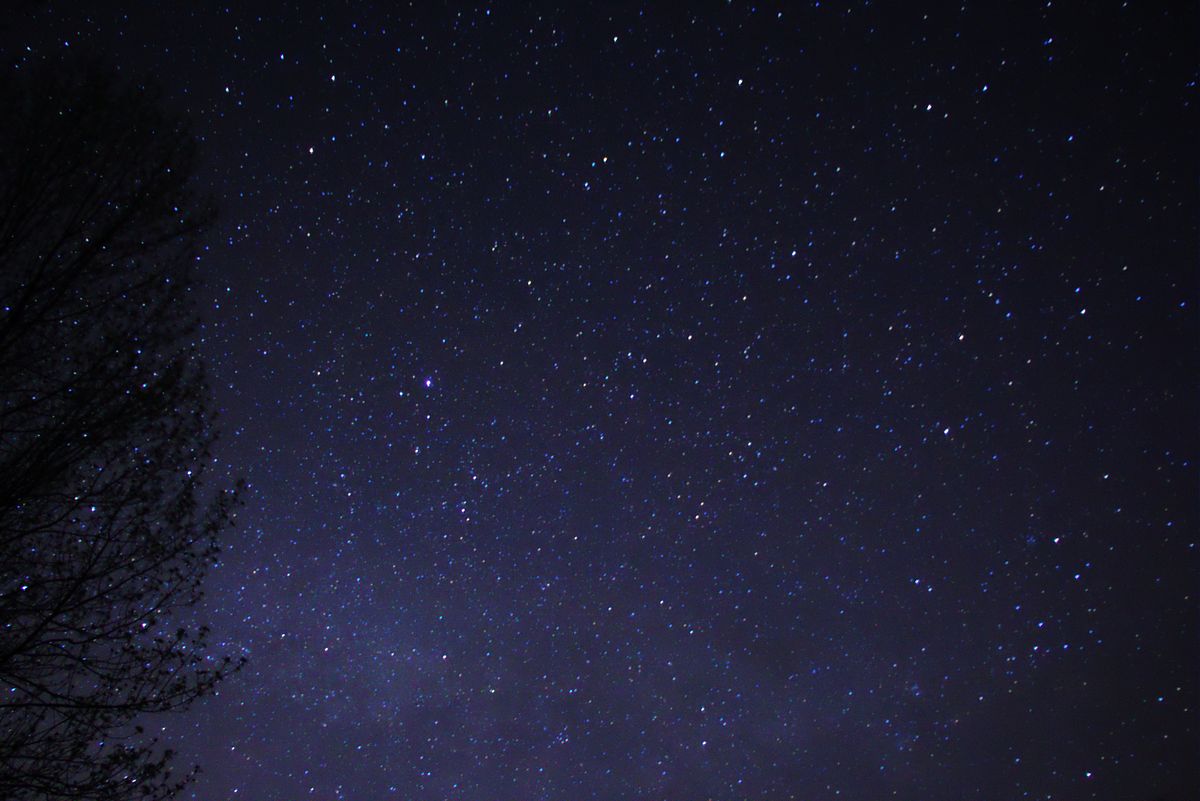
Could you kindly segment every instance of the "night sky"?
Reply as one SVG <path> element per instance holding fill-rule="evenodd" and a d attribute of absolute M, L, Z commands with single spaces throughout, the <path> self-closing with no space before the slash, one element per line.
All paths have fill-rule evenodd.
<path fill-rule="evenodd" d="M 202 140 L 198 186 L 215 195 L 223 214 L 199 265 L 204 344 L 225 436 L 219 447 L 222 481 L 243 475 L 252 487 L 201 610 L 225 652 L 246 653 L 250 665 L 188 714 L 154 721 L 185 763 L 205 767 L 186 797 L 202 801 L 698 799 L 1184 799 L 1197 797 L 1197 319 L 1196 8 L 1195 3 L 575 4 L 552 6 L 289 2 L 58 2 L 24 3 L 1 31 L 5 70 L 95 53 L 131 77 L 153 75 Z"/>

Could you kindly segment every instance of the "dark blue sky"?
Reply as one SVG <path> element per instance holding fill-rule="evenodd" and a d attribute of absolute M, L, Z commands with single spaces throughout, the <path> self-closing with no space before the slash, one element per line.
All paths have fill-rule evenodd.
<path fill-rule="evenodd" d="M 1187 799 L 1197 792 L 1197 644 L 1195 7 L 1191 4 L 716 4 L 699 6 L 332 3 L 43 3 L 10 20 L 3 34 L 6 70 L 76 52 L 97 53 L 129 75 L 153 75 L 193 119 L 205 153 L 199 184 L 216 195 L 224 214 L 202 262 L 207 352 L 226 434 L 218 455 L 253 488 L 203 610 L 226 649 L 248 653 L 250 666 L 201 707 L 161 724 L 185 761 L 204 764 L 194 799 L 546 799 Z"/>

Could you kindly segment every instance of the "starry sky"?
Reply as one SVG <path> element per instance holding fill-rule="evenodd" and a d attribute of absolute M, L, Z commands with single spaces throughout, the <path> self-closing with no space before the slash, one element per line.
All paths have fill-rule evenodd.
<path fill-rule="evenodd" d="M 1189 799 L 1197 792 L 1197 346 L 1196 6 L 1191 3 L 607 3 L 71 2 L 24 2 L 0 31 L 5 69 L 95 53 L 129 76 L 153 75 L 193 122 L 204 152 L 196 181 L 223 209 L 199 266 L 204 345 L 222 421 L 221 474 L 249 481 L 248 499 L 201 609 L 224 649 L 251 660 L 213 699 L 154 726 L 204 773 L 186 796 L 204 801 L 698 799 Z"/>

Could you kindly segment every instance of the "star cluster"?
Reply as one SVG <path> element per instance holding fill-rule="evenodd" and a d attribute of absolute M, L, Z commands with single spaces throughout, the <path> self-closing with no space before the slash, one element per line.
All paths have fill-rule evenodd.
<path fill-rule="evenodd" d="M 248 654 L 250 665 L 208 702 L 160 727 L 204 772 L 189 794 L 200 799 L 982 799 L 1183 798 L 1195 790 L 1197 740 L 1195 174 L 1195 8 L 1138 3 L 972 4 L 470 5 L 321 3 L 51 4 L 3 34 L 11 69 L 78 48 L 98 51 L 130 73 L 152 72 L 195 121 L 205 158 L 198 181 L 221 202 L 222 224 L 201 260 L 205 345 L 225 432 L 218 456 L 251 490 L 202 610 L 227 649 Z"/>

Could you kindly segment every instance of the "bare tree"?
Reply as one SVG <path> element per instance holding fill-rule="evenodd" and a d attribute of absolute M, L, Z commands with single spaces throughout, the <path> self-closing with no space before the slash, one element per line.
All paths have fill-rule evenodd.
<path fill-rule="evenodd" d="M 181 709 L 212 689 L 237 664 L 207 654 L 207 630 L 181 625 L 199 596 L 201 580 L 218 555 L 218 536 L 233 522 L 234 492 L 206 492 L 203 480 L 214 435 L 209 393 L 195 343 L 196 321 L 189 280 L 199 237 L 212 220 L 212 209 L 189 190 L 194 139 L 153 92 L 89 67 L 22 77 L 0 88 L 0 373 L 0 799 L 152 799 L 173 797 L 188 780 L 171 772 L 172 754 L 138 725 L 144 714 Z"/>

